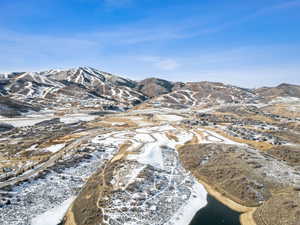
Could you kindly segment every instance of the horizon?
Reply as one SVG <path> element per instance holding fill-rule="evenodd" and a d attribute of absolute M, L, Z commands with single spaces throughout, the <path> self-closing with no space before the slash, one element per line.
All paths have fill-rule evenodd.
<path fill-rule="evenodd" d="M 118 76 L 122 78 L 128 79 L 137 82 L 139 82 L 146 79 L 153 79 L 151 78 L 164 80 L 175 83 L 178 82 L 186 83 L 193 82 L 207 82 L 218 83 L 222 83 L 226 85 L 230 85 L 240 87 L 240 88 L 253 89 L 265 88 L 276 87 L 283 84 L 294 85 L 300 85 L 300 83 L 291 83 L 283 82 L 276 84 L 272 86 L 260 86 L 254 87 L 240 86 L 232 84 L 233 83 L 222 82 L 211 80 L 198 80 L 192 81 L 186 80 L 188 81 L 176 80 L 169 80 L 162 78 L 158 76 L 150 76 L 137 80 L 139 79 L 131 79 L 130 76 L 125 75 L 121 74 L 117 74 L 111 73 L 108 71 L 104 71 L 98 68 L 93 67 L 89 66 L 76 66 L 78 67 L 68 68 L 60 68 L 44 69 L 36 71 L 14 71 L 4 72 L 0 72 L 0 74 L 20 73 L 38 73 L 53 70 L 59 70 L 63 71 L 67 70 L 83 68 L 90 68 L 98 70 L 102 72 L 110 73 L 111 75 Z"/>
<path fill-rule="evenodd" d="M 33 0 L 24 1 L 18 0 L 2 0 L 0 4 L 0 57 L 1 63 L 0 72 L 35 71 L 42 71 L 59 68 L 72 68 L 85 65 L 135 80 L 142 80 L 148 77 L 156 77 L 166 80 L 188 82 L 203 81 L 220 82 L 248 88 L 254 88 L 268 86 L 276 86 L 282 83 L 300 84 L 300 32 L 297 28 L 300 17 L 298 12 L 300 7 L 300 0 L 270 0 L 245 2 L 241 1 L 200 1 L 192 0 L 183 2 L 179 0 L 154 1 L 146 0 L 45 0 L 41 1 Z"/>

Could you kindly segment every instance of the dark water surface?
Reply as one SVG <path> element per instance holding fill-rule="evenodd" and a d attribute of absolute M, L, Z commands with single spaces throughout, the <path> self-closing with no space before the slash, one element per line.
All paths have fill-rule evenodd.
<path fill-rule="evenodd" d="M 198 211 L 189 225 L 240 225 L 239 219 L 240 213 L 234 211 L 229 208 L 218 201 L 214 198 L 212 196 L 208 195 L 207 199 L 208 203 L 206 206 Z"/>

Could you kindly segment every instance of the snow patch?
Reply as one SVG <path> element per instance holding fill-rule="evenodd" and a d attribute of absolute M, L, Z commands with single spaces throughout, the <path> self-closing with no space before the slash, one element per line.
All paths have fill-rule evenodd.
<path fill-rule="evenodd" d="M 57 225 L 61 220 L 65 214 L 67 210 L 75 198 L 76 197 L 71 197 L 65 201 L 60 205 L 47 211 L 44 213 L 32 219 L 31 224 L 32 225 Z"/>
<path fill-rule="evenodd" d="M 158 120 L 171 121 L 171 122 L 180 121 L 184 119 L 183 117 L 175 115 L 157 115 L 156 117 Z"/>
<path fill-rule="evenodd" d="M 141 153 L 137 155 L 131 155 L 127 157 L 130 160 L 137 160 L 139 163 L 144 164 L 148 164 L 159 169 L 163 169 L 164 167 L 163 158 L 160 146 L 156 143 L 149 143 L 144 146 L 144 151 Z"/>
<path fill-rule="evenodd" d="M 47 151 L 51 151 L 49 152 L 55 153 L 61 150 L 65 145 L 66 144 L 58 144 L 50 146 L 44 149 Z"/>
<path fill-rule="evenodd" d="M 300 101 L 300 99 L 296 97 L 277 97 L 270 102 L 271 103 L 291 103 L 295 102 L 299 103 Z"/>
<path fill-rule="evenodd" d="M 203 186 L 204 185 L 202 185 L 196 181 L 195 182 L 194 186 L 193 184 L 191 195 L 188 201 L 173 215 L 168 224 L 185 225 L 189 225 L 195 215 L 199 210 L 207 205 L 207 192 Z"/>
<path fill-rule="evenodd" d="M 76 115 L 66 115 L 60 118 L 60 121 L 67 124 L 70 123 L 75 123 L 81 121 L 89 121 L 93 120 L 98 117 L 94 115 L 78 114 L 79 115 L 74 114 Z"/>

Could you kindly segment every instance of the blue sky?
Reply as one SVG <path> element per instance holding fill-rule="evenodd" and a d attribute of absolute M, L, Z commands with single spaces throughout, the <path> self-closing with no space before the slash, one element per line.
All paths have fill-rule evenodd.
<path fill-rule="evenodd" d="M 204 80 L 225 82 L 246 87 L 255 87 L 276 85 L 283 82 L 300 84 L 300 0 L 253 0 L 249 1 L 241 0 L 0 0 L 0 72 L 21 71 L 38 71 L 53 68 L 68 68 L 82 66 L 89 66 L 135 79 L 141 79 L 152 76 L 173 80 L 188 81 L 199 81 Z"/>

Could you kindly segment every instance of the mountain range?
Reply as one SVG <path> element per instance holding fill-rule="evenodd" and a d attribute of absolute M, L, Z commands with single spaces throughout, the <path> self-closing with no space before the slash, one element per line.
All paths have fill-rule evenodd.
<path fill-rule="evenodd" d="M 145 102 L 153 106 L 157 104 L 168 107 L 181 108 L 200 106 L 204 104 L 233 103 L 257 103 L 269 101 L 278 97 L 295 97 L 300 98 L 300 86 L 289 84 L 281 84 L 276 87 L 264 87 L 256 89 L 248 89 L 216 82 L 173 82 L 157 78 L 148 78 L 141 81 L 135 81 L 92 68 L 88 67 L 80 67 L 66 70 L 51 70 L 39 72 L 17 72 L 0 74 L 0 115 L 5 116 L 17 116 L 27 112 L 45 110 L 58 110 L 65 111 L 77 109 L 80 110 L 107 110 L 124 111 Z"/>

